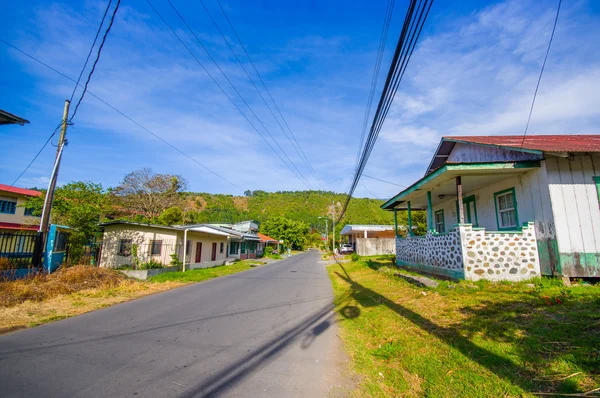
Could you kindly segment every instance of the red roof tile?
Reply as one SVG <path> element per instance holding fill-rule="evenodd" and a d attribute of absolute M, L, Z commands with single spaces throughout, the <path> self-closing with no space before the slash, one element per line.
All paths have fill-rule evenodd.
<path fill-rule="evenodd" d="M 259 236 L 261 242 L 277 242 L 277 240 L 261 233 L 260 232 L 256 234 Z"/>
<path fill-rule="evenodd" d="M 23 195 L 28 196 L 38 196 L 42 195 L 42 192 L 23 188 L 9 186 L 9 185 L 0 184 L 0 192 L 9 192 Z"/>
<path fill-rule="evenodd" d="M 443 137 L 444 140 L 454 141 L 514 148 L 521 148 L 527 150 L 533 150 L 545 152 L 600 152 L 600 135 L 532 135 L 526 136 L 524 142 L 522 134 L 514 136 L 451 136 Z"/>

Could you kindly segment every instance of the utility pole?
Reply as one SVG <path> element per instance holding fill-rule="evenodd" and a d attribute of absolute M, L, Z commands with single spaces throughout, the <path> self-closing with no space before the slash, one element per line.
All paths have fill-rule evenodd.
<path fill-rule="evenodd" d="M 332 203 L 332 210 L 333 214 L 332 221 L 333 226 L 332 227 L 332 252 L 335 257 L 335 200 L 333 200 Z"/>
<path fill-rule="evenodd" d="M 328 217 L 322 217 L 320 216 L 317 218 L 321 219 L 325 219 L 326 225 L 326 243 L 326 247 L 328 248 Z"/>
<path fill-rule="evenodd" d="M 66 140 L 67 121 L 69 112 L 70 101 L 66 99 L 63 114 L 62 124 L 57 149 L 57 153 L 44 203 L 39 230 L 38 230 L 33 259 L 34 265 L 38 267 L 42 265 L 42 259 L 43 251 L 47 238 L 51 211 L 61 158 Z"/>

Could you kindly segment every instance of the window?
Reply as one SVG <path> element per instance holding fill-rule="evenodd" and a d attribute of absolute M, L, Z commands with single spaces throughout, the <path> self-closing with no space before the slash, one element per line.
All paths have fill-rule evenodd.
<path fill-rule="evenodd" d="M 435 230 L 439 233 L 444 233 L 445 231 L 444 210 L 443 212 L 443 209 L 435 212 Z"/>
<path fill-rule="evenodd" d="M 118 255 L 123 256 L 131 256 L 132 239 L 121 239 L 119 243 Z"/>
<path fill-rule="evenodd" d="M 159 255 L 161 254 L 162 244 L 162 240 L 152 240 L 151 242 L 150 240 L 151 251 L 151 255 Z"/>
<path fill-rule="evenodd" d="M 32 208 L 25 208 L 24 211 L 24 215 L 27 216 L 34 216 L 34 210 L 36 209 Z"/>
<path fill-rule="evenodd" d="M 7 200 L 0 200 L 0 213 L 9 214 L 15 214 L 16 212 L 16 207 L 17 203 L 15 200 L 15 202 Z"/>
<path fill-rule="evenodd" d="M 231 242 L 229 248 L 229 253 L 232 255 L 237 255 L 239 250 L 239 247 L 240 243 L 238 242 Z"/>
<path fill-rule="evenodd" d="M 55 238 L 54 251 L 65 251 L 67 246 L 68 234 L 64 232 L 58 231 Z"/>
<path fill-rule="evenodd" d="M 223 253 L 224 251 L 224 242 L 221 242 L 220 245 L 220 253 Z"/>
<path fill-rule="evenodd" d="M 497 224 L 499 230 L 504 230 L 518 227 L 519 223 L 518 217 L 516 197 L 514 188 L 513 188 L 494 193 L 495 200 Z"/>
<path fill-rule="evenodd" d="M 241 254 L 245 254 L 246 252 L 246 242 L 242 242 L 241 245 Z"/>
<path fill-rule="evenodd" d="M 189 255 L 191 250 L 191 241 L 189 240 L 187 240 L 186 245 L 186 254 Z"/>

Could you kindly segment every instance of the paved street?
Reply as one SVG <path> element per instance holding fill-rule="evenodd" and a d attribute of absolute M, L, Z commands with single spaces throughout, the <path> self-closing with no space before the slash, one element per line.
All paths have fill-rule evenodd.
<path fill-rule="evenodd" d="M 311 251 L 252 270 L 169 291 L 54 323 L 0 337 L 0 396 L 7 397 L 60 396 L 98 397 L 119 396 L 159 397 L 224 396 L 316 397 L 340 394 L 340 386 L 345 366 L 333 313 L 331 285 L 318 251 Z"/>

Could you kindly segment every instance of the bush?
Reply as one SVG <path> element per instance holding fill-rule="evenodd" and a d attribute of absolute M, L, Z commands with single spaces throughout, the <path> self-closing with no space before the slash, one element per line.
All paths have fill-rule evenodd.
<path fill-rule="evenodd" d="M 182 266 L 183 263 L 180 261 L 179 260 L 178 255 L 175 253 L 174 253 L 170 255 L 171 257 L 170 265 L 173 266 Z"/>
<path fill-rule="evenodd" d="M 271 255 L 273 252 L 274 248 L 272 246 L 268 246 L 264 248 L 264 254 L 267 256 Z"/>
<path fill-rule="evenodd" d="M 164 267 L 163 264 L 158 262 L 154 260 L 151 260 L 147 262 L 140 265 L 139 269 L 143 270 L 154 269 L 162 268 Z"/>
<path fill-rule="evenodd" d="M 350 255 L 352 262 L 357 262 L 361 260 L 361 256 L 357 255 L 359 254 L 354 253 Z"/>

